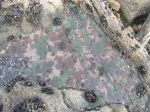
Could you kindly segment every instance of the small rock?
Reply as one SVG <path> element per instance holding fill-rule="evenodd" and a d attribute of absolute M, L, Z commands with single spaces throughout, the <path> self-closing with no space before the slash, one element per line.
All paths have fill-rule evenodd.
<path fill-rule="evenodd" d="M 120 5 L 117 1 L 113 0 L 108 0 L 108 1 L 111 5 L 112 9 L 116 11 L 119 11 L 120 7 Z"/>
<path fill-rule="evenodd" d="M 127 29 L 132 32 L 134 32 L 133 28 L 130 26 L 128 26 Z"/>

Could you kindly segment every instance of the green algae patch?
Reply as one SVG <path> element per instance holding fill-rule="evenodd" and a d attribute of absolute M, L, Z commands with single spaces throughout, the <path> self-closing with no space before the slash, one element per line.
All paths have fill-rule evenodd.
<path fill-rule="evenodd" d="M 129 72 L 128 69 L 127 71 L 126 69 L 125 74 L 127 74 L 128 76 Z"/>
<path fill-rule="evenodd" d="M 122 83 L 125 84 L 127 83 L 127 78 L 125 77 L 123 78 L 122 79 Z"/>
<path fill-rule="evenodd" d="M 64 74 L 60 76 L 60 80 L 65 83 L 65 81 L 66 83 L 69 78 L 67 74 Z"/>
<path fill-rule="evenodd" d="M 73 75 L 73 71 L 74 70 L 71 69 L 67 70 L 66 74 L 67 73 L 69 75 Z"/>
<path fill-rule="evenodd" d="M 99 52 L 101 52 L 103 54 L 107 53 L 106 52 L 105 48 L 105 44 L 102 40 L 101 42 L 100 40 L 98 48 Z"/>
<path fill-rule="evenodd" d="M 34 38 L 37 38 L 38 39 L 38 43 L 32 44 L 31 43 L 30 48 L 33 48 L 31 49 L 35 48 L 38 50 L 36 51 L 38 55 L 39 55 L 41 59 L 46 59 L 47 45 L 46 40 L 47 42 L 48 37 L 47 36 L 43 36 L 39 37 L 40 36 L 36 34 L 35 33 Z"/>
<path fill-rule="evenodd" d="M 80 31 L 83 38 L 86 44 L 89 45 L 91 44 L 91 42 L 90 38 L 88 38 L 87 32 L 83 27 Z"/>
<path fill-rule="evenodd" d="M 29 69 L 25 69 L 25 73 L 27 74 L 31 74 L 32 71 Z"/>
<path fill-rule="evenodd" d="M 119 59 L 118 58 L 114 58 L 111 62 L 110 60 L 110 65 L 111 67 L 115 67 L 116 65 L 119 61 Z"/>
<path fill-rule="evenodd" d="M 107 91 L 109 92 L 113 92 L 114 90 L 114 88 L 112 87 L 107 87 Z"/>
<path fill-rule="evenodd" d="M 32 67 L 32 73 L 34 74 L 38 73 L 37 72 L 38 63 L 37 62 L 33 62 L 31 63 Z"/>
<path fill-rule="evenodd" d="M 81 53 L 82 51 L 82 47 L 76 47 L 75 49 L 76 51 Z"/>
<path fill-rule="evenodd" d="M 85 14 L 81 14 L 81 18 L 84 19 L 88 18 L 87 17 L 87 15 Z"/>
<path fill-rule="evenodd" d="M 52 29 L 54 31 L 56 31 L 60 29 L 60 26 L 53 26 Z"/>
<path fill-rule="evenodd" d="M 54 75 L 53 80 L 54 82 L 57 87 L 59 88 L 63 87 L 63 83 L 59 77 L 55 76 Z"/>
<path fill-rule="evenodd" d="M 67 28 L 71 28 L 75 29 L 76 27 L 76 25 L 73 18 L 71 16 L 68 20 L 64 19 L 62 22 L 65 26 Z"/>
<path fill-rule="evenodd" d="M 58 50 L 58 47 L 56 45 L 53 49 L 53 51 L 55 54 Z"/>
<path fill-rule="evenodd" d="M 81 47 L 82 44 L 80 40 L 71 40 L 71 45 L 74 47 L 79 46 L 77 47 Z"/>
<path fill-rule="evenodd" d="M 98 34 L 104 36 L 104 33 L 102 31 L 96 24 L 92 19 L 90 23 L 91 24 Z"/>
<path fill-rule="evenodd" d="M 52 51 L 54 53 L 58 52 L 58 42 L 55 42 L 54 45 L 54 47 Z"/>
<path fill-rule="evenodd" d="M 19 68 L 19 72 L 23 72 L 24 71 L 24 67 L 23 66 Z"/>
<path fill-rule="evenodd" d="M 75 8 L 77 6 L 74 4 L 70 4 L 70 8 Z"/>
<path fill-rule="evenodd" d="M 119 68 L 120 66 L 122 68 L 124 65 L 123 61 L 122 63 L 121 61 L 119 64 Z"/>
<path fill-rule="evenodd" d="M 74 54 L 78 59 L 80 56 L 79 52 L 74 52 Z"/>
<path fill-rule="evenodd" d="M 99 69 L 99 74 L 98 75 L 102 77 L 104 75 L 105 71 L 105 67 L 103 65 L 102 67 L 99 67 L 98 71 Z"/>

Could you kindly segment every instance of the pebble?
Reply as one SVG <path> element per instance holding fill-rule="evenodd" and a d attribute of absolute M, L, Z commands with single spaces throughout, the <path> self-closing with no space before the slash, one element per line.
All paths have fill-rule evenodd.
<path fill-rule="evenodd" d="M 127 29 L 132 32 L 134 33 L 134 31 L 132 27 L 130 26 L 128 26 Z"/>
<path fill-rule="evenodd" d="M 117 1 L 113 0 L 108 0 L 108 1 L 111 5 L 112 9 L 116 11 L 119 11 L 120 7 L 120 5 Z"/>

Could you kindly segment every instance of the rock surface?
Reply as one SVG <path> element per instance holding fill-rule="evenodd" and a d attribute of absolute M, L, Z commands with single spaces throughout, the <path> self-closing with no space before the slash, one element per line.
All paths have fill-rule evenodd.
<path fill-rule="evenodd" d="M 41 109 L 40 112 L 51 112 L 49 111 L 58 112 L 82 112 L 86 111 L 97 112 L 113 112 L 114 109 L 115 111 L 116 112 L 127 112 L 127 111 L 123 105 L 120 106 L 120 104 L 112 104 L 110 108 L 109 106 L 104 104 L 102 98 L 97 97 L 97 101 L 94 103 L 89 103 L 89 102 L 85 100 L 84 95 L 85 90 L 80 89 L 68 88 L 55 89 L 51 88 L 54 91 L 52 92 L 47 92 L 49 91 L 47 88 L 46 92 L 43 92 L 42 89 L 47 87 L 49 86 L 42 87 L 44 86 L 38 85 L 40 84 L 34 81 L 30 81 L 29 81 L 25 79 L 25 80 L 21 77 L 17 77 L 15 78 L 6 84 L 7 85 L 0 89 L 0 105 L 3 112 L 13 112 L 34 110 L 34 112 L 39 112 L 38 109 Z M 10 92 L 5 90 L 9 88 L 11 88 Z M 31 104 L 28 102 L 32 102 L 32 104 L 33 108 L 30 108 Z M 30 82 L 29 86 L 24 84 Z M 31 82 L 32 82 L 32 86 L 31 83 Z M 36 102 L 38 103 L 33 103 Z M 42 106 L 42 110 L 41 108 Z"/>
<path fill-rule="evenodd" d="M 150 12 L 150 0 L 115 0 L 118 1 L 120 3 L 121 7 L 122 10 L 127 20 L 127 21 L 131 23 L 136 17 L 147 14 Z"/>

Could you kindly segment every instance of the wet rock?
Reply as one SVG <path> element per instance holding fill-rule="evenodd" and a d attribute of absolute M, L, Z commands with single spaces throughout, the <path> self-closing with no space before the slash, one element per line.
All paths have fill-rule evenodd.
<path fill-rule="evenodd" d="M 128 112 L 125 107 L 124 105 L 120 104 L 110 104 L 111 109 L 112 107 L 113 112 Z"/>
<path fill-rule="evenodd" d="M 137 36 L 138 40 L 140 40 L 150 32 L 150 14 L 149 14 L 146 20 L 139 31 L 138 30 Z"/>
<path fill-rule="evenodd" d="M 131 23 L 135 18 L 140 16 L 143 15 L 148 14 L 150 11 L 150 0 L 116 0 L 120 5 L 121 6 L 121 10 L 122 10 L 127 20 L 127 21 Z"/>

